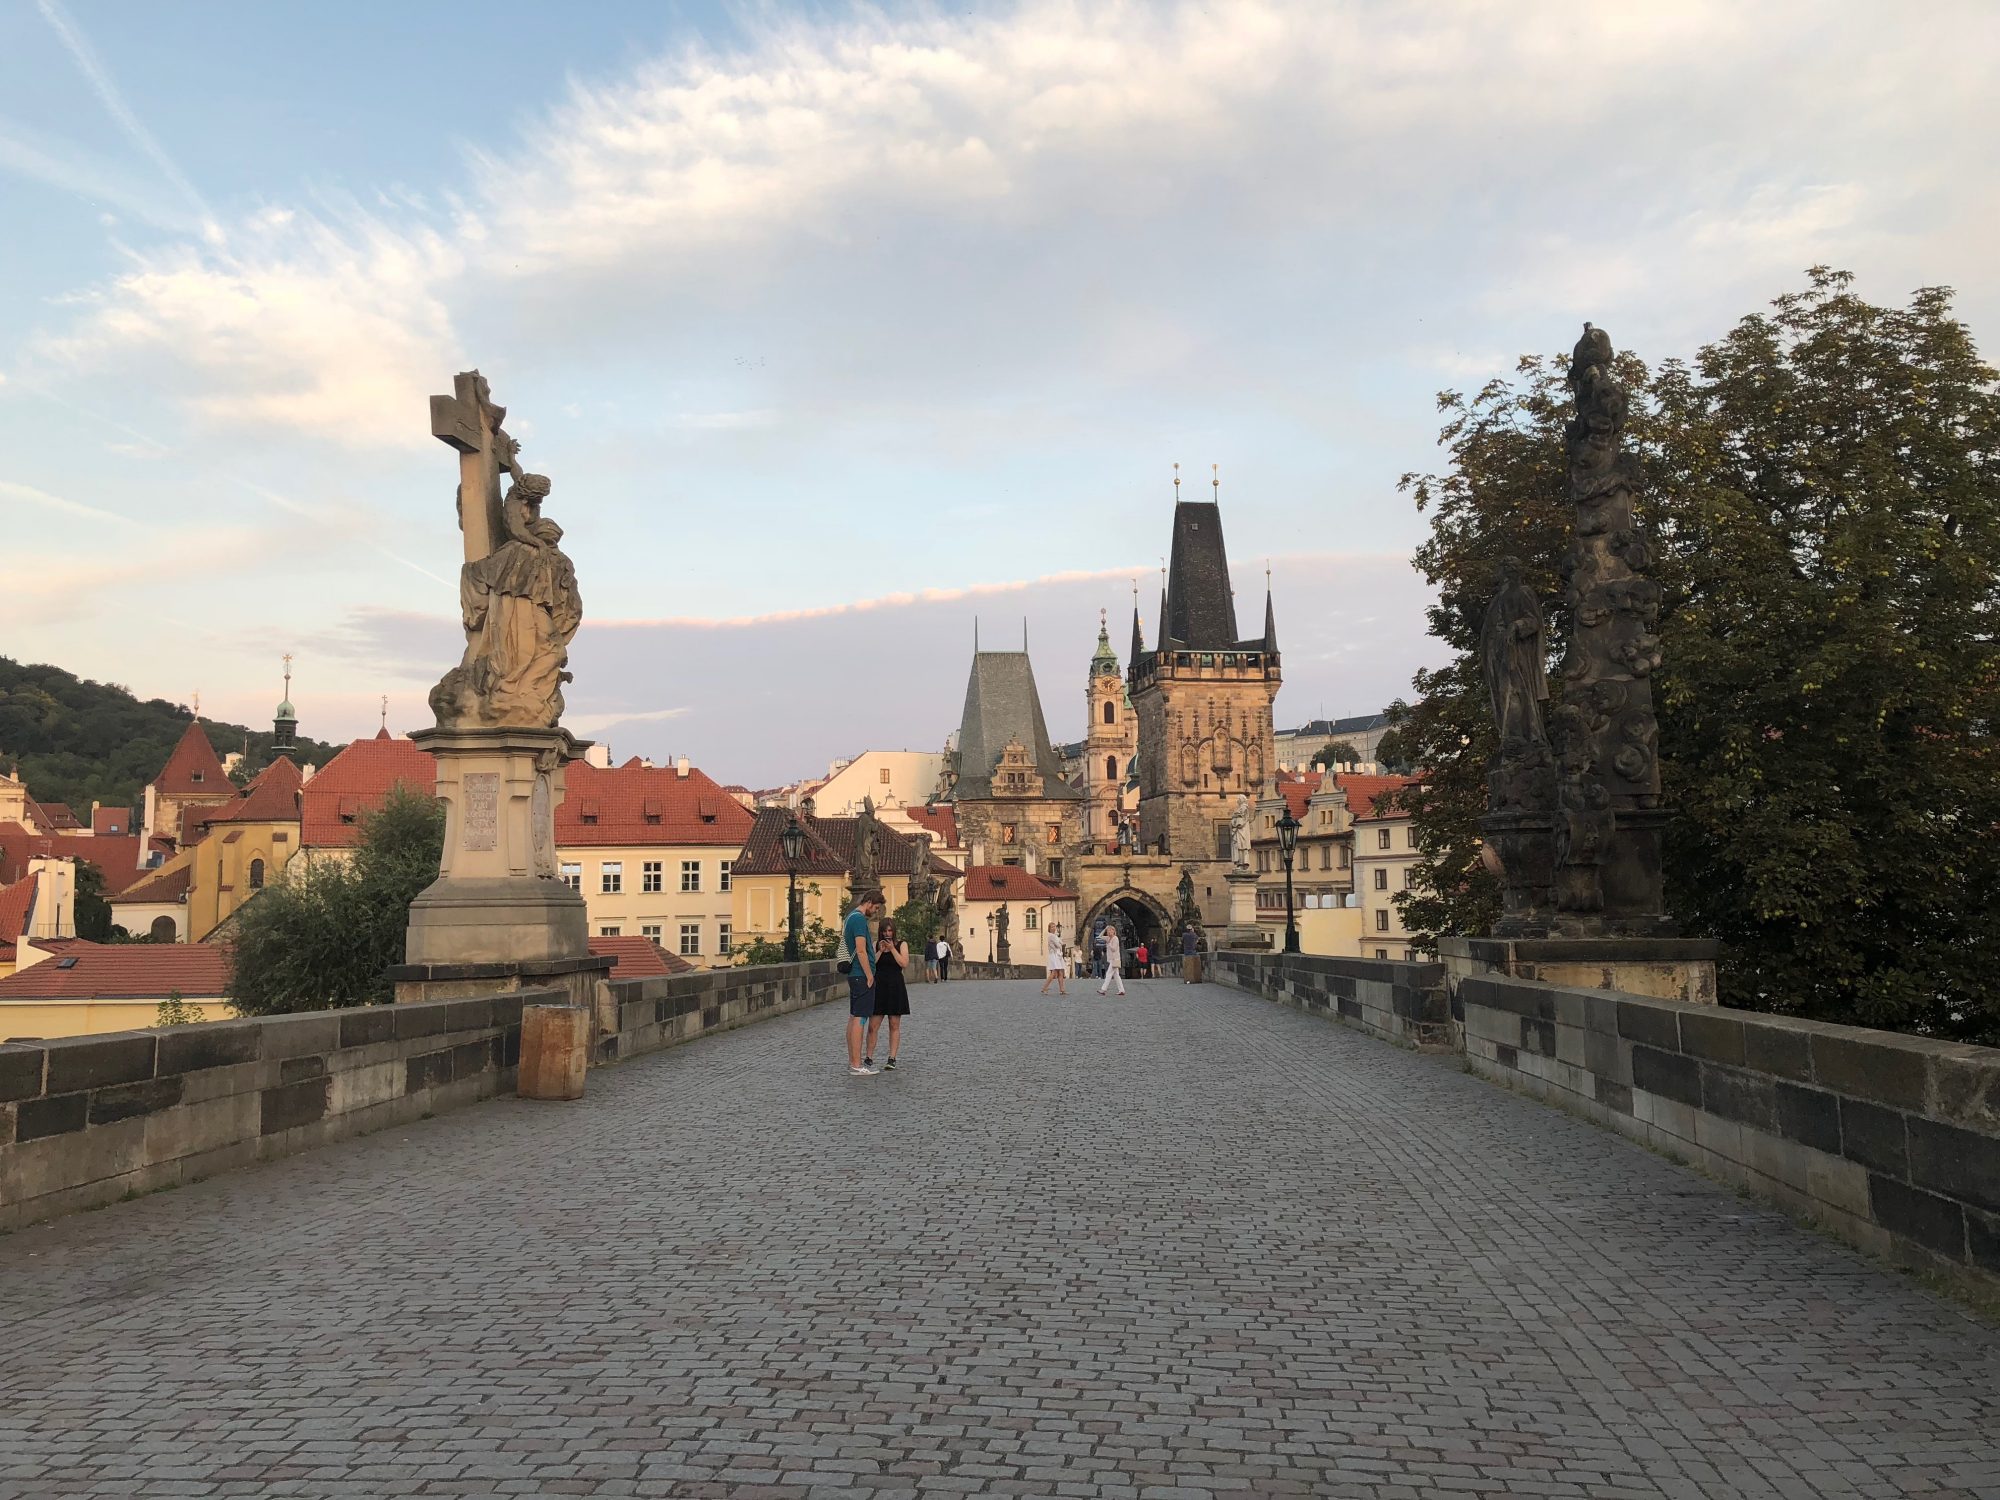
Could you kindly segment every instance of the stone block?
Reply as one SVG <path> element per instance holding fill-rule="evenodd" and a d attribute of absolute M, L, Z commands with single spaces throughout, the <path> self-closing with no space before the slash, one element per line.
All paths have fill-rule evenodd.
<path fill-rule="evenodd" d="M 1651 1127 L 1657 1134 L 1668 1138 L 1662 1149 L 1682 1149 L 1695 1143 L 1697 1106 L 1634 1088 L 1634 1118 Z"/>
<path fill-rule="evenodd" d="M 542 992 L 521 992 L 512 994 L 495 996 L 492 1000 L 492 1025 L 503 1028 L 516 1028 L 520 1025 L 524 1003 L 548 1003 L 539 997 Z"/>
<path fill-rule="evenodd" d="M 1622 998 L 1618 1003 L 1617 1031 L 1621 1037 L 1663 1052 L 1679 1053 L 1678 1011 L 1667 1006 L 1647 1004 Z"/>
<path fill-rule="evenodd" d="M 1493 1054 L 1495 1060 L 1501 1067 L 1510 1071 L 1518 1071 L 1519 1066 L 1518 1049 L 1514 1046 L 1502 1043 L 1495 1045 Z"/>
<path fill-rule="evenodd" d="M 1902 1109 L 1921 1110 L 1926 1106 L 1930 1073 L 1930 1058 L 1924 1050 L 1885 1033 L 1832 1034 L 1819 1030 L 1811 1038 L 1815 1081 L 1840 1094 Z"/>
<path fill-rule="evenodd" d="M 30 1098 L 42 1093 L 46 1051 L 39 1045 L 15 1044 L 0 1044 L 0 1102 Z"/>
<path fill-rule="evenodd" d="M 1811 1032 L 1798 1023 L 1774 1017 L 1746 1016 L 1739 1021 L 1743 1029 L 1746 1066 L 1756 1071 L 1800 1082 L 1812 1080 Z"/>
<path fill-rule="evenodd" d="M 407 1069 L 402 1059 L 392 1059 L 342 1071 L 331 1076 L 327 1113 L 333 1115 L 344 1115 L 403 1095 Z"/>
<path fill-rule="evenodd" d="M 1859 1164 L 1812 1152 L 1808 1166 L 1807 1187 L 1815 1201 L 1855 1215 L 1866 1216 L 1871 1213 L 1868 1171 Z"/>
<path fill-rule="evenodd" d="M 1840 1100 L 1842 1151 L 1844 1156 L 1874 1171 L 1902 1179 L 1908 1179 L 1907 1117 L 1899 1112 L 1850 1098 Z"/>
<path fill-rule="evenodd" d="M 342 1016 L 337 1012 L 313 1012 L 263 1018 L 256 1022 L 262 1033 L 262 1057 L 267 1060 L 334 1051 L 339 1048 Z"/>
<path fill-rule="evenodd" d="M 15 1137 L 17 1144 L 83 1131 L 88 1121 L 88 1095 L 80 1092 L 25 1100 L 16 1106 Z"/>
<path fill-rule="evenodd" d="M 1777 1131 L 1776 1080 L 1737 1068 L 1704 1061 L 1698 1064 L 1703 1108 L 1721 1118 L 1767 1131 Z M 1689 1021 L 1706 1018 L 1684 1017 L 1684 1030 Z"/>
<path fill-rule="evenodd" d="M 89 1124 L 95 1126 L 151 1114 L 177 1106 L 181 1101 L 184 1080 L 178 1075 L 104 1087 L 90 1092 Z"/>
<path fill-rule="evenodd" d="M 1741 1127 L 1743 1161 L 1749 1168 L 1766 1177 L 1802 1193 L 1809 1191 L 1812 1165 L 1819 1154 L 1796 1143 L 1751 1127 Z M 1864 1183 L 1863 1194 L 1865 1200 L 1865 1173 L 1861 1173 Z M 1853 1164 L 1841 1163 L 1844 1168 Z"/>
<path fill-rule="evenodd" d="M 88 1183 L 133 1172 L 146 1165 L 145 1140 L 148 1119 L 138 1117 L 89 1130 L 81 1129 L 16 1144 L 10 1151 L 4 1198 L 15 1202 L 33 1199 Z"/>
<path fill-rule="evenodd" d="M 2000 1214 L 1991 1214 L 1975 1209 L 1967 1209 L 1965 1213 L 1966 1221 L 1968 1257 L 1973 1265 L 1986 1272 L 2000 1276 Z"/>
<path fill-rule="evenodd" d="M 1919 1117 L 1910 1117 L 1907 1123 L 1908 1176 L 1912 1184 L 1985 1210 L 2000 1213 L 2000 1139 Z"/>
<path fill-rule="evenodd" d="M 439 1035 L 447 1029 L 447 1016 L 450 1005 L 464 1002 L 428 1001 L 397 1005 L 392 1020 L 394 1037 L 400 1041 Z"/>
<path fill-rule="evenodd" d="M 15 1140 L 16 1114 L 16 1106 L 9 1104 L 0 1104 L 0 1148 L 4 1148 L 13 1144 Z"/>
<path fill-rule="evenodd" d="M 1966 1219 L 1961 1205 L 1873 1172 L 1869 1176 L 1870 1216 L 1882 1227 L 1946 1258 L 1961 1262 L 1967 1259 Z"/>
<path fill-rule="evenodd" d="M 190 1183 L 252 1164 L 259 1159 L 259 1139 L 254 1133 L 254 1099 L 247 1099 L 253 1110 L 252 1132 L 247 1138 L 233 1140 L 210 1149 L 178 1158 L 181 1182 Z"/>
<path fill-rule="evenodd" d="M 1635 1042 L 1631 1055 L 1632 1082 L 1635 1089 L 1692 1106 L 1701 1104 L 1701 1082 L 1696 1061 L 1678 1054 Z"/>
<path fill-rule="evenodd" d="M 1576 1067 L 1587 1068 L 1589 1064 L 1589 1043 L 1596 1036 L 1585 1027 L 1559 1022 L 1556 1026 L 1556 1055 L 1559 1060 Z"/>
<path fill-rule="evenodd" d="M 254 1142 L 259 1132 L 261 1101 L 258 1094 L 244 1094 L 181 1106 L 146 1119 L 145 1154 L 148 1160 L 161 1161 L 212 1154 L 221 1148 Z"/>
<path fill-rule="evenodd" d="M 1694 1139 L 1701 1148 L 1730 1163 L 1742 1163 L 1745 1159 L 1744 1128 L 1740 1123 L 1720 1117 L 1705 1110 L 1697 1110 L 1694 1115 Z"/>
<path fill-rule="evenodd" d="M 405 1063 L 404 1094 L 415 1094 L 450 1082 L 452 1078 L 452 1054 L 449 1048 L 409 1057 Z"/>
<path fill-rule="evenodd" d="M 493 1039 L 489 1038 L 459 1044 L 451 1049 L 451 1077 L 454 1082 L 474 1078 L 480 1074 L 491 1071 L 497 1066 L 497 1050 Z"/>
<path fill-rule="evenodd" d="M 1837 1096 L 1824 1091 L 1780 1080 L 1773 1080 L 1778 1132 L 1787 1138 L 1815 1150 L 1838 1155 L 1841 1151 L 1840 1102 Z"/>
<path fill-rule="evenodd" d="M 1595 1075 L 1593 1082 L 1594 1097 L 1601 1105 L 1619 1114 L 1630 1116 L 1633 1112 L 1633 1092 L 1630 1086 L 1613 1081 L 1600 1075 Z"/>
<path fill-rule="evenodd" d="M 323 1076 L 328 1072 L 326 1055 L 311 1055 L 279 1060 L 277 1081 L 280 1084 L 288 1084 L 311 1078 Z"/>
<path fill-rule="evenodd" d="M 67 1093 L 154 1077 L 157 1039 L 151 1031 L 56 1039 L 43 1044 L 47 1054 L 44 1090 L 50 1094 Z"/>
<path fill-rule="evenodd" d="M 1585 1029 L 1589 1028 L 1589 995 L 1576 991 L 1559 991 L 1554 995 L 1555 1019 L 1559 1025 L 1568 1028 Z"/>
<path fill-rule="evenodd" d="M 312 1123 L 324 1117 L 330 1095 L 330 1081 L 325 1076 L 267 1089 L 260 1094 L 259 1135 L 268 1136 Z"/>
<path fill-rule="evenodd" d="M 1521 1039 L 1520 1044 L 1523 1049 L 1547 1058 L 1553 1058 L 1556 1054 L 1556 1028 L 1553 1020 L 1523 1016 L 1520 1022 Z"/>
<path fill-rule="evenodd" d="M 254 1062 L 261 1058 L 265 1023 L 253 1020 L 211 1022 L 165 1029 L 158 1037 L 155 1073 L 162 1077 Z"/>
<path fill-rule="evenodd" d="M 1933 1096 L 1931 1114 L 1941 1120 L 2000 1139 L 2000 1048 L 1964 1046 L 1933 1058 Z"/>
<path fill-rule="evenodd" d="M 1713 1062 L 1740 1067 L 1745 1065 L 1745 1030 L 1741 1020 L 1725 1014 L 1692 1011 L 1679 1015 L 1680 1049 L 1685 1054 Z"/>
<path fill-rule="evenodd" d="M 490 1029 L 493 1024 L 493 1014 L 491 997 L 450 1001 L 445 1006 L 445 1029 L 454 1032 Z"/>
<path fill-rule="evenodd" d="M 346 1010 L 339 1014 L 338 1046 L 343 1049 L 390 1041 L 395 1038 L 396 1016 L 397 1007 L 379 1006 Z"/>

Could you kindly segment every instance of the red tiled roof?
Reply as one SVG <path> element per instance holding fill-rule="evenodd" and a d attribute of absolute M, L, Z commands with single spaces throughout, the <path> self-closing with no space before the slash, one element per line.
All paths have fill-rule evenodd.
<path fill-rule="evenodd" d="M 904 809 L 907 815 L 926 831 L 932 834 L 937 847 L 959 848 L 959 839 L 955 807 L 934 805 L 920 807 L 912 806 Z"/>
<path fill-rule="evenodd" d="M 297 822 L 300 816 L 298 798 L 304 780 L 301 771 L 288 757 L 280 756 L 261 772 L 236 799 L 218 808 L 206 810 L 202 821 L 208 824 L 246 822 Z"/>
<path fill-rule="evenodd" d="M 16 940 L 21 936 L 33 903 L 39 876 L 31 875 L 0 888 L 0 954 L 12 958 Z"/>
<path fill-rule="evenodd" d="M 392 788 L 401 784 L 430 796 L 435 793 L 436 771 L 433 755 L 406 738 L 391 737 L 384 728 L 372 737 L 356 740 L 339 752 L 303 787 L 300 795 L 301 845 L 308 848 L 351 847 L 360 843 L 360 816 L 381 805 Z"/>
<path fill-rule="evenodd" d="M 1280 772 L 1277 778 L 1278 788 L 1285 798 L 1286 807 L 1293 818 L 1303 820 L 1309 800 L 1321 787 L 1322 777 L 1320 773 L 1311 771 L 1296 773 Z"/>
<path fill-rule="evenodd" d="M 135 831 L 137 824 L 129 808 L 100 806 L 92 810 L 91 833 L 95 836 L 121 836 Z"/>
<path fill-rule="evenodd" d="M 642 936 L 594 936 L 587 939 L 591 955 L 613 957 L 615 961 L 610 977 L 616 981 L 690 972 L 695 968 L 679 956 L 665 953 L 652 939 Z"/>
<path fill-rule="evenodd" d="M 166 869 L 146 873 L 110 898 L 113 904 L 130 902 L 161 903 L 175 903 L 184 899 L 190 890 L 192 861 L 184 861 Z"/>
<path fill-rule="evenodd" d="M 210 944 L 128 944 L 102 945 L 77 938 L 36 944 L 49 950 L 51 956 L 0 981 L 0 1000 L 119 998 L 164 1000 L 171 991 L 191 999 L 214 999 L 225 995 L 230 969 L 230 949 Z"/>
<path fill-rule="evenodd" d="M 785 874 L 786 870 L 780 837 L 792 812 L 784 807 L 763 807 L 756 812 L 752 826 L 732 866 L 734 875 Z M 828 876 L 844 878 L 848 872 L 845 862 L 816 831 L 817 820 L 801 815 L 798 822 L 806 835 L 805 847 L 796 872 L 801 876 Z"/>
<path fill-rule="evenodd" d="M 221 762 L 200 723 L 197 719 L 190 723 L 152 784 L 160 793 L 172 795 L 198 795 L 220 789 L 227 792 L 232 789 Z M 193 778 L 198 771 L 201 775 L 199 782 Z"/>
<path fill-rule="evenodd" d="M 80 829 L 82 825 L 74 812 L 67 804 L 58 802 L 46 802 L 38 804 L 51 829 L 57 832 L 67 832 Z"/>
<path fill-rule="evenodd" d="M 1376 800 L 1385 793 L 1393 793 L 1415 783 L 1418 778 L 1404 775 L 1367 775 L 1355 773 L 1339 773 L 1336 783 L 1346 792 L 1349 811 L 1355 819 L 1377 818 Z M 1408 817 L 1408 812 L 1392 803 L 1388 817 Z"/>
<path fill-rule="evenodd" d="M 636 758 L 614 769 L 599 768 L 580 762 L 567 767 L 564 799 L 555 811 L 555 836 L 557 847 L 648 845 L 718 845 L 740 847 L 753 827 L 753 814 L 707 775 L 692 767 L 684 778 L 675 767 L 644 767 Z"/>
<path fill-rule="evenodd" d="M 138 835 L 94 836 L 78 832 L 56 835 L 34 833 L 18 823 L 0 824 L 0 884 L 15 881 L 25 876 L 30 858 L 45 856 L 80 859 L 96 868 L 103 877 L 106 893 L 119 892 L 140 876 L 139 851 L 142 840 Z"/>
<path fill-rule="evenodd" d="M 964 873 L 965 884 L 960 893 L 962 900 L 995 902 L 1018 900 L 1031 901 L 1073 901 L 1077 899 L 1075 892 L 1053 885 L 1020 867 L 981 865 L 969 867 Z"/>

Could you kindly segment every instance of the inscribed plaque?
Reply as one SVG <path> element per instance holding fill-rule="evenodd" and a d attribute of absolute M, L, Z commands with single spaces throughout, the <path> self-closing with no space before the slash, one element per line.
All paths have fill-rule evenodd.
<path fill-rule="evenodd" d="M 471 772 L 462 777 L 463 797 L 462 846 L 469 851 L 489 851 L 496 848 L 500 775 L 495 772 Z"/>

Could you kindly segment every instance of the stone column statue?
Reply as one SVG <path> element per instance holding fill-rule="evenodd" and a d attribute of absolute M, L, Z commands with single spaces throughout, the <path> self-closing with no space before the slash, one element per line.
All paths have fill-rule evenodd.
<path fill-rule="evenodd" d="M 1241 870 L 1249 868 L 1251 854 L 1250 821 L 1250 804 L 1247 795 L 1240 795 L 1232 813 L 1231 822 L 1231 840 L 1232 862 L 1234 868 Z"/>
<path fill-rule="evenodd" d="M 1003 964 L 1010 962 L 1009 930 L 1010 916 L 1008 905 L 1002 903 L 995 912 L 995 962 Z"/>

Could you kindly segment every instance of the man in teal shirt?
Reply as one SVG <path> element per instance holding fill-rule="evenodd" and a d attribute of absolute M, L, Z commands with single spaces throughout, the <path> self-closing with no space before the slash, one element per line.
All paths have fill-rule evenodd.
<path fill-rule="evenodd" d="M 843 922 L 840 957 L 851 964 L 847 977 L 850 997 L 850 1015 L 847 1040 L 850 1076 L 875 1076 L 878 1070 L 862 1062 L 863 1033 L 874 1009 L 874 969 L 870 921 L 884 906 L 884 894 L 877 888 L 865 894 Z"/>

